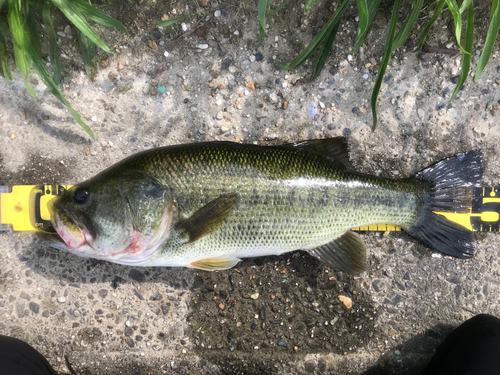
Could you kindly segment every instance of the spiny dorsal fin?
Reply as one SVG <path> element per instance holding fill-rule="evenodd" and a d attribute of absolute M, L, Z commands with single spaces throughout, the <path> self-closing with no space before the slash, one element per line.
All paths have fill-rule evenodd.
<path fill-rule="evenodd" d="M 221 270 L 225 270 L 231 268 L 237 264 L 241 259 L 223 256 L 218 257 L 208 258 L 199 260 L 191 263 L 188 267 L 210 271 Z"/>
<path fill-rule="evenodd" d="M 359 274 L 365 270 L 366 262 L 366 247 L 359 235 L 351 231 L 347 231 L 346 233 L 329 243 L 314 249 L 307 251 L 312 255 L 337 270 L 352 274 Z"/>
<path fill-rule="evenodd" d="M 221 224 L 225 221 L 232 211 L 238 200 L 238 194 L 234 193 L 230 193 L 222 195 L 201 208 L 187 219 L 180 222 L 176 227 L 176 229 L 184 229 L 189 235 L 189 242 L 193 242 L 217 230 Z"/>
<path fill-rule="evenodd" d="M 349 159 L 349 149 L 350 145 L 347 138 L 343 137 L 336 137 L 332 138 L 302 141 L 286 145 L 285 146 L 303 149 L 311 152 L 329 157 L 333 159 L 349 170 L 353 169 L 352 165 Z"/>

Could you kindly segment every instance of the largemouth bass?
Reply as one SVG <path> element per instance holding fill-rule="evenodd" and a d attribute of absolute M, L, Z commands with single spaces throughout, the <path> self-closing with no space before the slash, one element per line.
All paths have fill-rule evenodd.
<path fill-rule="evenodd" d="M 472 189 L 480 185 L 483 172 L 481 151 L 473 151 L 443 160 L 410 178 L 395 180 L 379 178 L 356 173 L 349 164 L 348 143 L 343 137 L 274 146 L 244 145 L 231 142 L 214 142 L 180 145 L 148 150 L 127 158 L 89 180 L 72 187 L 54 203 L 52 222 L 56 233 L 50 241 L 54 247 L 79 255 L 133 266 L 173 266 L 197 268 L 207 270 L 222 270 L 232 267 L 243 258 L 281 254 L 296 250 L 304 250 L 336 269 L 355 274 L 365 270 L 366 248 L 360 236 L 349 229 L 374 224 L 396 224 L 427 246 L 456 257 L 467 258 L 473 255 L 472 233 L 435 212 L 467 212 L 472 206 Z"/>

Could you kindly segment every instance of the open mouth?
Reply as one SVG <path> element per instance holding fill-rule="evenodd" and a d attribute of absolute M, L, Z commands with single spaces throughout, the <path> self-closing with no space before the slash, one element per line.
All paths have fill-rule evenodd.
<path fill-rule="evenodd" d="M 78 226 L 63 209 L 55 209 L 53 217 L 53 226 L 57 234 L 62 242 L 64 242 L 69 249 L 77 249 L 87 244 L 88 234 L 87 230 Z"/>

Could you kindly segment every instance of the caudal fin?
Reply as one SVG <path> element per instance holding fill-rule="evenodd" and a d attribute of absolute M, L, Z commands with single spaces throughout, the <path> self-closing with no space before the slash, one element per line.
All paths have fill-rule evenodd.
<path fill-rule="evenodd" d="M 417 174 L 416 178 L 424 182 L 426 186 L 424 192 L 424 206 L 420 214 L 417 224 L 409 229 L 410 233 L 428 246 L 448 255 L 460 258 L 471 258 L 474 252 L 473 235 L 467 228 L 448 220 L 443 216 L 433 212 L 445 212 L 468 213 L 472 206 L 473 189 L 480 186 L 483 174 L 482 157 L 481 151 L 471 151 L 464 154 L 460 154 L 443 160 Z"/>

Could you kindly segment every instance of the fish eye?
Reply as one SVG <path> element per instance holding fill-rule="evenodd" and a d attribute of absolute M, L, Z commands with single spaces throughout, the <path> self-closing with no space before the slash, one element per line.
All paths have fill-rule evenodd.
<path fill-rule="evenodd" d="M 82 204 L 86 203 L 89 197 L 89 193 L 87 189 L 83 188 L 79 188 L 74 192 L 73 196 L 73 200 L 78 204 Z"/>

